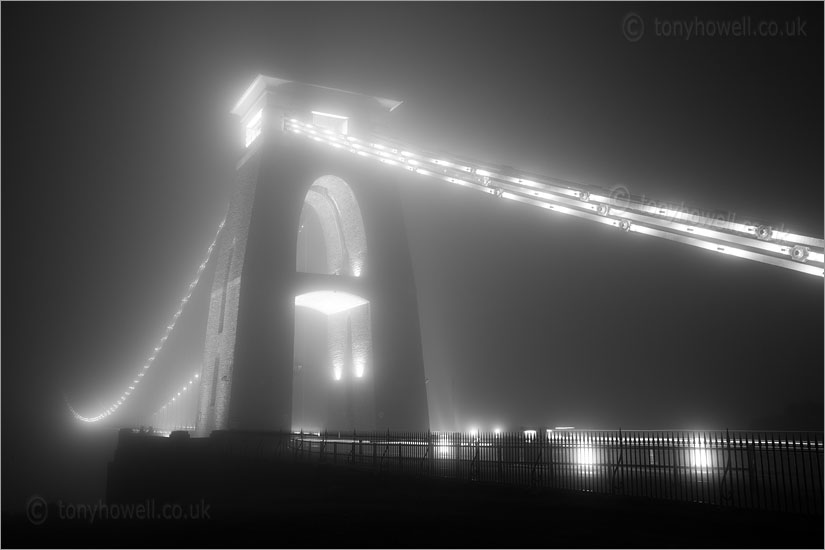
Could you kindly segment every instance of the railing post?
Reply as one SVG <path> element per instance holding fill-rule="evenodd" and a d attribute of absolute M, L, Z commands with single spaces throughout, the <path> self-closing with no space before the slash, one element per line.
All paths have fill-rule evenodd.
<path fill-rule="evenodd" d="M 747 463 L 748 481 L 750 497 L 750 506 L 757 509 L 761 490 L 757 473 L 756 461 L 756 448 L 751 434 L 747 434 Z"/>
<path fill-rule="evenodd" d="M 427 472 L 428 476 L 433 476 L 434 453 L 435 451 L 431 432 L 429 429 L 427 433 L 428 457 L 428 463 Z"/>
<path fill-rule="evenodd" d="M 494 434 L 497 460 L 497 479 L 500 484 L 502 481 L 503 470 L 502 453 L 503 453 L 502 446 L 501 434 Z"/>
<path fill-rule="evenodd" d="M 479 469 L 479 459 L 478 432 L 470 434 L 470 440 L 468 441 L 468 445 L 472 446 L 472 450 L 473 456 L 471 464 L 470 477 L 471 481 L 478 481 Z"/>
<path fill-rule="evenodd" d="M 623 494 L 624 484 L 624 471 L 619 472 L 619 468 L 623 464 L 624 458 L 624 442 L 621 428 L 619 428 L 618 437 L 619 447 L 619 451 L 616 463 L 614 466 L 611 478 L 611 494 L 615 494 L 620 489 Z M 617 477 L 621 478 L 617 481 Z"/>
<path fill-rule="evenodd" d="M 379 474 L 383 469 L 384 461 L 388 454 L 389 446 L 389 441 L 390 433 L 388 428 L 385 439 L 385 448 L 382 455 L 381 459 L 379 463 Z"/>
<path fill-rule="evenodd" d="M 455 454 L 455 472 L 454 477 L 458 479 L 460 478 L 460 469 L 461 441 L 460 432 L 452 432 L 451 437 L 452 441 L 451 441 Z M 455 440 L 458 439 L 458 442 Z"/>
<path fill-rule="evenodd" d="M 542 457 L 541 450 L 541 444 L 539 439 L 538 430 L 536 430 L 536 434 L 533 440 L 527 442 L 530 453 L 536 455 L 532 457 L 532 463 L 530 477 L 530 487 L 538 487 L 540 480 L 541 473 L 540 475 L 539 465 Z"/>
<path fill-rule="evenodd" d="M 799 496 L 798 502 L 798 512 L 803 513 L 805 505 L 802 494 L 802 483 L 805 479 L 800 479 L 800 471 L 798 459 L 799 452 L 798 447 L 802 447 L 797 445 L 796 434 L 792 432 L 791 436 L 792 440 L 791 445 L 793 457 L 793 467 L 795 475 L 793 477 L 791 486 L 793 487 L 793 481 L 796 480 L 796 490 Z M 800 444 L 801 442 L 801 433 L 800 435 Z"/>
<path fill-rule="evenodd" d="M 423 459 L 422 457 L 421 472 L 422 474 L 426 473 L 428 475 L 430 474 L 433 448 L 431 434 L 428 429 L 426 444 Z"/>
<path fill-rule="evenodd" d="M 820 438 L 815 435 L 814 438 L 814 453 L 816 460 L 817 484 L 818 491 L 816 493 L 817 496 L 816 501 L 822 507 L 823 485 L 822 463 L 820 457 Z M 820 512 L 821 514 L 821 507 Z"/>
<path fill-rule="evenodd" d="M 726 448 L 727 454 L 725 466 L 721 482 L 720 483 L 720 493 L 722 504 L 730 506 L 733 500 L 732 494 L 732 490 L 730 477 L 732 477 L 731 470 L 731 449 L 729 431 L 730 430 L 726 429 Z"/>
<path fill-rule="evenodd" d="M 327 433 L 325 428 L 322 437 L 321 446 L 319 456 L 319 461 L 324 463 L 325 459 L 325 455 L 326 437 Z"/>

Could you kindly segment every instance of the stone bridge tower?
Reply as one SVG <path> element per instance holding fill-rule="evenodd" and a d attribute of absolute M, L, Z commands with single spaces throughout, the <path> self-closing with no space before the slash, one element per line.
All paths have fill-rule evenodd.
<path fill-rule="evenodd" d="M 233 109 L 244 127 L 247 148 L 237 168 L 229 213 L 218 244 L 198 402 L 197 433 L 204 436 L 216 429 L 267 430 L 370 430 L 374 429 L 427 430 L 429 426 L 416 291 L 397 184 L 398 173 L 353 154 L 283 132 L 285 118 L 293 118 L 364 138 L 401 102 L 259 75 Z"/>

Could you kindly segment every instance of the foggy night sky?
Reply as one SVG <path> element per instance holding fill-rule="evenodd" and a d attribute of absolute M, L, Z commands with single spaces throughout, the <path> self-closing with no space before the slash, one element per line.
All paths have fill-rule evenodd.
<path fill-rule="evenodd" d="M 389 135 L 415 145 L 608 188 L 622 184 L 635 194 L 736 213 L 738 219 L 757 218 L 810 236 L 823 236 L 823 5 L 535 4 L 274 3 L 2 4 L 2 327 L 2 442 L 3 508 L 22 506 L 27 495 L 86 499 L 102 497 L 106 460 L 112 459 L 115 431 L 77 425 L 62 403 L 63 390 L 81 411 L 93 413 L 123 389 L 155 346 L 226 211 L 234 167 L 243 147 L 240 125 L 229 111 L 257 73 L 404 100 L 392 115 Z M 823 429 L 823 279 L 592 224 L 420 178 L 401 187 L 419 301 L 432 428 L 555 426 L 614 429 Z M 807 38 L 669 38 L 655 36 L 651 19 L 726 19 L 806 20 Z M 211 268 L 198 292 L 140 393 L 193 370 L 201 359 Z M 646 35 L 634 44 L 622 37 L 621 18 L 631 10 L 646 18 Z"/>

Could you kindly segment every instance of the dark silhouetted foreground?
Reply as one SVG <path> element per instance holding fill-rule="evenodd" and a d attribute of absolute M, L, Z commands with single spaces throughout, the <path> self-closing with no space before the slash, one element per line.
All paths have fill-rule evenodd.
<path fill-rule="evenodd" d="M 214 439 L 162 438 L 123 434 L 110 467 L 107 502 L 90 517 L 91 510 L 69 503 L 43 503 L 43 508 L 30 507 L 27 514 L 3 514 L 3 547 L 487 547 L 823 547 L 823 517 L 725 509 L 712 505 L 670 502 L 624 497 L 498 486 L 459 480 L 396 474 L 360 466 L 302 461 L 286 454 L 277 460 L 231 445 L 217 446 Z"/>

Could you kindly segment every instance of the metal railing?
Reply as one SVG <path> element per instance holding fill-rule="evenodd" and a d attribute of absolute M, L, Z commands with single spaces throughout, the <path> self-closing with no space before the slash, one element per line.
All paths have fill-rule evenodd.
<path fill-rule="evenodd" d="M 791 432 L 775 433 L 751 432 L 621 431 L 548 430 L 502 433 L 394 432 L 245 435 L 245 439 L 224 438 L 224 450 L 238 454 L 289 457 L 298 460 L 343 464 L 383 472 L 469 480 L 475 482 L 654 498 L 741 508 L 819 515 L 823 514 L 823 434 Z"/>

